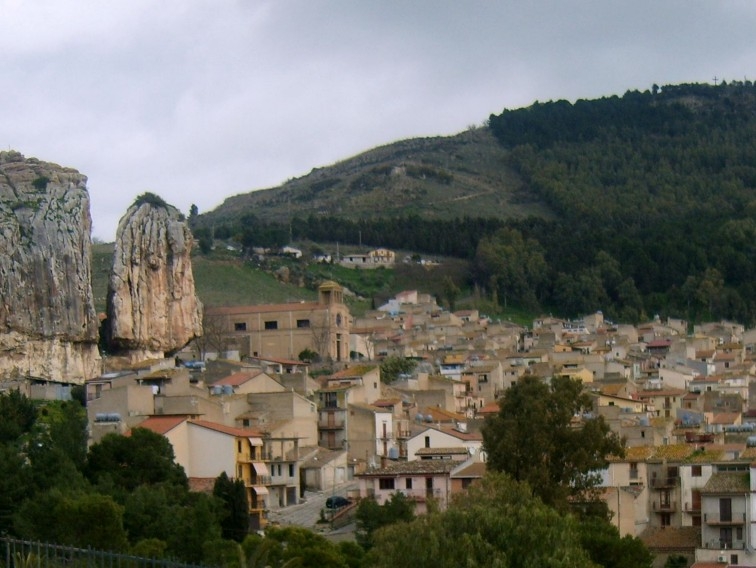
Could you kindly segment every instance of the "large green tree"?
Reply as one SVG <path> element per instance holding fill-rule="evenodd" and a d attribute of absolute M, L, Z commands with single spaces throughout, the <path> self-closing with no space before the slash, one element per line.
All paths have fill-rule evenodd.
<path fill-rule="evenodd" d="M 534 376 L 525 376 L 507 391 L 500 400 L 498 413 L 487 419 L 482 431 L 484 446 L 488 453 L 488 469 L 508 473 L 515 481 L 527 482 L 534 494 L 539 496 L 546 504 L 562 509 L 566 508 L 571 498 L 591 499 L 590 491 L 600 482 L 600 470 L 606 467 L 608 455 L 624 455 L 624 443 L 609 427 L 602 417 L 595 417 L 590 414 L 592 407 L 590 396 L 584 392 L 580 381 L 557 376 L 548 383 Z"/>
<path fill-rule="evenodd" d="M 213 491 L 213 495 L 223 503 L 224 510 L 221 525 L 223 538 L 242 542 L 249 532 L 249 517 L 247 493 L 242 479 L 231 480 L 224 470 L 215 480 Z"/>
<path fill-rule="evenodd" d="M 358 544 L 367 550 L 372 546 L 373 534 L 380 528 L 398 523 L 405 523 L 413 520 L 415 504 L 400 492 L 393 493 L 389 500 L 381 506 L 373 499 L 364 499 L 360 501 L 356 513 L 356 539 Z"/>
<path fill-rule="evenodd" d="M 455 498 L 447 510 L 420 516 L 408 523 L 393 524 L 375 532 L 372 547 L 366 558 L 365 566 L 379 568 L 457 568 L 461 566 L 518 568 L 522 567 L 587 568 L 595 566 L 581 546 L 579 527 L 575 518 L 563 515 L 542 503 L 525 484 L 517 483 L 506 475 L 493 473 Z"/>
<path fill-rule="evenodd" d="M 172 446 L 166 438 L 145 428 L 134 428 L 128 436 L 113 434 L 106 435 L 99 443 L 92 446 L 89 451 L 87 473 L 93 483 L 104 482 L 111 482 L 115 488 L 130 492 L 143 484 L 169 483 L 187 487 L 188 481 L 183 468 L 176 463 Z"/>
<path fill-rule="evenodd" d="M 496 302 L 503 301 L 505 308 L 511 300 L 531 308 L 538 307 L 538 296 L 547 277 L 547 266 L 540 243 L 533 239 L 526 239 L 517 229 L 501 229 L 489 237 L 483 237 L 478 244 L 475 260 L 479 281 L 488 284 Z"/>
<path fill-rule="evenodd" d="M 39 493 L 22 504 L 15 516 L 15 526 L 19 535 L 24 538 L 80 547 L 89 547 L 118 551 L 127 550 L 127 538 L 123 523 L 123 508 L 110 497 L 96 493 L 68 492 L 54 489 L 48 492 Z"/>

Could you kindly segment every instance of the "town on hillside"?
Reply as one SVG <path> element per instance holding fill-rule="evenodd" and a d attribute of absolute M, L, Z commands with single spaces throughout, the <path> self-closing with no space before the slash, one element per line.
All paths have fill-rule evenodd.
<path fill-rule="evenodd" d="M 147 428 L 168 438 L 194 489 L 206 490 L 220 473 L 244 480 L 254 529 L 266 527 L 272 512 L 298 504 L 307 491 L 331 491 L 348 483 L 351 501 L 370 496 L 383 504 L 398 490 L 416 503 L 416 513 L 423 513 L 431 498 L 443 508 L 453 495 L 483 476 L 487 463 L 480 429 L 486 417 L 499 411 L 497 400 L 523 377 L 568 377 L 579 380 L 593 399 L 593 410 L 627 441 L 626 456 L 613 458 L 602 473 L 601 494 L 621 535 L 639 536 L 656 553 L 676 551 L 714 562 L 756 562 L 751 543 L 756 542 L 756 409 L 754 349 L 756 331 L 725 321 L 690 326 L 685 320 L 657 318 L 637 326 L 608 322 L 600 312 L 571 321 L 541 316 L 529 328 L 488 318 L 475 310 L 448 312 L 429 295 L 408 289 L 364 316 L 353 317 L 344 301 L 343 290 L 335 281 L 321 284 L 317 301 L 206 309 L 205 336 L 190 344 L 174 358 L 151 360 L 85 381 L 90 444 L 112 432 L 125 434 L 135 427 Z M 18 386 L 34 399 L 70 397 L 70 389 L 53 382 L 27 380 Z M 382 378 L 381 363 L 389 358 L 414 361 L 413 371 Z"/>

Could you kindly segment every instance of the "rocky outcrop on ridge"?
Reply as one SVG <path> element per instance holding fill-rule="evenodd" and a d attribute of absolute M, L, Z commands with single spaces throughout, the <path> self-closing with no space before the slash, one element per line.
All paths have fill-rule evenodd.
<path fill-rule="evenodd" d="M 202 333 L 202 306 L 196 295 L 190 255 L 194 240 L 187 223 L 178 211 L 153 194 L 144 194 L 138 198 L 122 218 L 117 229 L 114 256 L 108 291 L 108 341 L 112 350 L 129 355 L 132 361 L 163 357 L 178 350 Z"/>
<path fill-rule="evenodd" d="M 91 252 L 91 221 L 86 177 L 73 169 L 25 157 L 17 152 L 4 150 L 0 154 L 0 380 L 32 377 L 55 381 L 80 383 L 99 374 L 101 362 L 97 346 L 98 336 L 98 322 L 94 306 L 90 274 Z"/>

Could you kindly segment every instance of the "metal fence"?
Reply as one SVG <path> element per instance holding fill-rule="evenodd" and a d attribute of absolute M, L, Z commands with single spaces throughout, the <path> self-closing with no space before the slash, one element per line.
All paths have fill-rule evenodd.
<path fill-rule="evenodd" d="M 21 540 L 5 537 L 0 539 L 3 554 L 0 563 L 0 568 L 208 568 L 203 566 L 183 563 L 169 560 L 141 557 L 89 548 L 85 549 L 40 542 Z"/>

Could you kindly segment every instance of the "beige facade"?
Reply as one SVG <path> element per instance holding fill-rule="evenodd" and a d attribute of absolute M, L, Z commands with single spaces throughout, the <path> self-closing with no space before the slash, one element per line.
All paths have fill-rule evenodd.
<path fill-rule="evenodd" d="M 311 302 L 207 308 L 205 314 L 206 320 L 219 328 L 228 348 L 236 346 L 241 357 L 296 359 L 305 348 L 314 351 L 324 358 L 329 358 L 335 361 L 349 361 L 349 340 L 351 317 L 348 309 L 343 300 L 343 288 L 334 282 L 326 282 L 318 288 L 318 302 Z"/>

